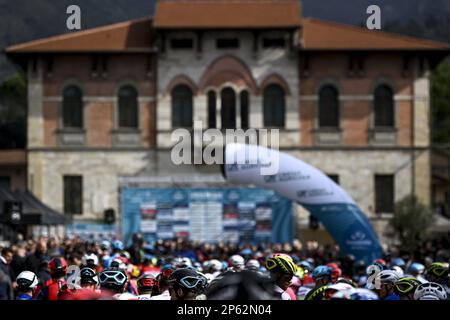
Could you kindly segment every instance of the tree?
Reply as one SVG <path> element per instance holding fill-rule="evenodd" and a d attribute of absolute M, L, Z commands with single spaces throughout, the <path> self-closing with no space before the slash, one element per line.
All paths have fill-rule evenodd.
<path fill-rule="evenodd" d="M 10 78 L 0 86 L 0 149 L 24 148 L 26 145 L 26 120 L 27 98 L 27 88 L 25 75 L 21 73 Z"/>
<path fill-rule="evenodd" d="M 434 212 L 428 207 L 419 202 L 415 196 L 410 195 L 396 203 L 394 215 L 391 221 L 391 223 L 402 246 L 406 249 L 413 249 L 427 238 L 429 229 L 434 222 Z"/>

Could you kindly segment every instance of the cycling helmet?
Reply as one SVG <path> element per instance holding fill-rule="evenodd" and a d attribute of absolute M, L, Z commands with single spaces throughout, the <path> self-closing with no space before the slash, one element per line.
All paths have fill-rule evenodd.
<path fill-rule="evenodd" d="M 101 288 L 104 289 L 110 290 L 116 292 L 121 292 L 127 282 L 127 277 L 125 273 L 123 271 L 119 270 L 113 270 L 109 269 L 111 270 L 106 270 L 100 273 L 99 278 Z"/>
<path fill-rule="evenodd" d="M 449 272 L 449 267 L 448 263 L 436 262 L 434 263 L 432 263 L 427 269 L 427 275 L 433 275 L 438 278 L 444 278 L 448 276 Z"/>
<path fill-rule="evenodd" d="M 238 255 L 234 255 L 230 257 L 229 263 L 230 267 L 232 267 L 240 270 L 244 268 L 245 262 L 244 258 L 242 256 Z"/>
<path fill-rule="evenodd" d="M 247 270 L 243 270 L 242 272 L 229 272 L 213 281 L 206 289 L 206 295 L 208 300 L 246 300 L 244 301 L 253 300 L 274 300 L 273 293 L 275 289 L 274 283 L 267 277 L 261 275 L 261 274 Z"/>
<path fill-rule="evenodd" d="M 417 300 L 446 300 L 447 298 L 447 294 L 443 286 L 437 283 L 431 282 L 427 282 L 429 283 L 423 283 L 418 286 L 414 294 L 414 299 Z"/>
<path fill-rule="evenodd" d="M 350 284 L 344 283 L 337 283 L 326 287 L 324 295 L 324 300 L 330 300 L 333 295 L 334 294 L 339 291 L 344 291 L 353 289 L 353 288 Z"/>
<path fill-rule="evenodd" d="M 350 294 L 350 300 L 379 300 L 379 299 L 378 295 L 374 292 L 370 290 L 362 288 L 358 288 L 356 289 L 351 289 L 352 292 Z"/>
<path fill-rule="evenodd" d="M 112 245 L 112 249 L 115 250 L 121 251 L 124 250 L 124 246 L 122 241 L 118 240 L 114 240 L 116 241 L 113 241 Z"/>
<path fill-rule="evenodd" d="M 297 271 L 297 267 L 291 258 L 287 255 L 273 255 L 266 260 L 266 265 L 265 265 L 267 269 L 268 270 L 272 272 L 279 272 L 291 275 L 294 276 Z"/>
<path fill-rule="evenodd" d="M 33 272 L 29 271 L 22 271 L 18 276 L 16 280 L 17 286 L 19 290 L 20 291 L 25 292 L 31 289 L 35 289 L 37 286 L 39 282 L 37 277 Z"/>
<path fill-rule="evenodd" d="M 98 264 L 98 258 L 96 254 L 92 253 L 90 254 L 85 254 L 82 259 L 82 264 L 86 266 L 97 266 Z"/>
<path fill-rule="evenodd" d="M 153 274 L 149 273 L 144 273 L 144 274 L 140 276 L 137 280 L 137 285 L 139 293 L 146 291 L 151 291 L 155 286 L 159 287 L 159 284 L 157 280 Z"/>
<path fill-rule="evenodd" d="M 399 277 L 400 278 L 404 276 L 404 273 L 402 268 L 398 266 L 393 266 L 391 269 L 397 273 Z"/>
<path fill-rule="evenodd" d="M 425 268 L 423 264 L 414 262 L 409 266 L 408 271 L 409 272 L 413 274 L 421 274 L 424 270 Z"/>
<path fill-rule="evenodd" d="M 169 277 L 168 280 L 169 285 L 180 287 L 192 291 L 200 292 L 203 291 L 207 284 L 207 278 L 202 274 L 192 268 L 183 268 L 175 270 Z"/>
<path fill-rule="evenodd" d="M 109 266 L 109 269 L 117 269 L 121 270 L 125 272 L 127 270 L 127 266 L 124 261 L 124 258 L 122 257 L 115 257 L 111 262 Z"/>
<path fill-rule="evenodd" d="M 85 267 L 80 270 L 80 283 L 81 285 L 86 284 L 92 284 L 97 285 L 99 282 L 98 277 L 95 271 L 92 269 L 88 267 Z"/>
<path fill-rule="evenodd" d="M 384 270 L 379 273 L 378 273 L 376 277 L 376 281 L 379 281 L 379 283 L 384 284 L 395 284 L 399 279 L 400 278 L 397 272 L 393 270 Z"/>
<path fill-rule="evenodd" d="M 415 293 L 416 288 L 422 283 L 413 277 L 405 277 L 400 279 L 395 283 L 394 288 L 395 293 L 400 296 L 405 296 L 411 293 Z"/>
<path fill-rule="evenodd" d="M 62 258 L 53 258 L 49 263 L 49 269 L 52 276 L 57 276 L 57 277 L 65 275 L 67 271 L 68 265 L 65 259 L 61 257 Z"/>
<path fill-rule="evenodd" d="M 305 272 L 311 272 L 315 269 L 314 268 L 313 264 L 308 261 L 304 260 L 299 263 L 299 266 L 302 267 Z"/>
<path fill-rule="evenodd" d="M 406 265 L 404 260 L 402 258 L 398 257 L 392 260 L 392 266 L 397 266 L 402 268 Z"/>
<path fill-rule="evenodd" d="M 338 291 L 333 294 L 330 299 L 335 300 L 333 299 L 346 300 L 379 300 L 379 299 L 378 295 L 374 292 L 370 290 L 362 288 L 350 288 L 352 289 Z"/>
<path fill-rule="evenodd" d="M 373 262 L 376 263 L 377 263 L 381 265 L 386 266 L 386 262 L 385 260 L 380 258 L 381 259 L 377 259 Z"/>
<path fill-rule="evenodd" d="M 260 267 L 260 263 L 256 260 L 254 259 L 252 259 L 248 261 L 246 265 L 246 269 L 249 270 L 254 271 L 258 271 Z"/>
<path fill-rule="evenodd" d="M 328 266 L 322 265 L 317 267 L 316 267 L 312 273 L 311 276 L 316 280 L 326 276 L 330 277 L 332 273 L 332 268 Z"/>
<path fill-rule="evenodd" d="M 223 267 L 222 263 L 218 260 L 217 259 L 213 259 L 209 261 L 209 263 L 208 267 L 213 270 L 212 271 L 216 272 L 221 271 L 222 267 Z"/>

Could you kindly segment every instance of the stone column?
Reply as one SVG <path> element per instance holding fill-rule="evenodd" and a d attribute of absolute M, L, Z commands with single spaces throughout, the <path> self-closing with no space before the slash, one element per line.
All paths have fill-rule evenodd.
<path fill-rule="evenodd" d="M 413 123 L 413 138 L 414 136 L 413 146 L 421 148 L 430 148 L 430 73 L 428 69 L 428 65 L 425 60 L 423 71 L 420 66 L 420 62 L 416 62 L 414 85 L 413 112 L 414 116 Z M 420 201 L 427 205 L 431 204 L 431 173 L 430 154 L 429 149 L 423 150 L 415 151 L 414 170 L 413 169 L 414 179 L 414 192 Z"/>

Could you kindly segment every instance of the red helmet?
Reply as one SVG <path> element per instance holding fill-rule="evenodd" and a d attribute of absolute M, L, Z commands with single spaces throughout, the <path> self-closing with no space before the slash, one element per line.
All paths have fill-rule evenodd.
<path fill-rule="evenodd" d="M 146 273 L 137 279 L 137 283 L 138 291 L 140 292 L 146 290 L 152 290 L 154 286 L 158 287 L 159 285 L 159 283 L 155 277 L 155 276 L 149 273 Z"/>
<path fill-rule="evenodd" d="M 55 274 L 65 275 L 67 271 L 68 265 L 65 259 L 61 257 L 57 257 L 59 258 L 54 258 L 50 261 L 49 266 L 50 272 L 52 275 Z"/>
<path fill-rule="evenodd" d="M 377 259 L 373 262 L 378 263 L 384 266 L 386 265 L 386 261 L 383 259 Z"/>

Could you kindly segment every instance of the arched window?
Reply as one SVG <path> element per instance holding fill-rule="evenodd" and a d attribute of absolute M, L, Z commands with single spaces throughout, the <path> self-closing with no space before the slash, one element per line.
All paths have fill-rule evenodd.
<path fill-rule="evenodd" d="M 221 109 L 222 129 L 236 129 L 236 95 L 233 89 L 228 87 L 223 89 L 221 93 Z"/>
<path fill-rule="evenodd" d="M 375 127 L 394 127 L 394 107 L 393 90 L 389 86 L 385 85 L 379 85 L 374 92 L 374 121 Z"/>
<path fill-rule="evenodd" d="M 193 95 L 192 91 L 188 86 L 184 85 L 177 85 L 173 90 L 171 95 L 172 99 L 172 128 L 178 128 L 182 127 L 185 128 L 192 128 L 193 124 Z"/>
<path fill-rule="evenodd" d="M 241 128 L 244 129 L 248 129 L 249 127 L 249 95 L 247 91 L 242 91 L 240 94 L 240 103 L 241 123 Z"/>
<path fill-rule="evenodd" d="M 333 85 L 327 85 L 322 87 L 319 93 L 319 112 L 318 116 L 319 120 L 319 128 L 339 128 L 339 96 L 338 91 Z"/>
<path fill-rule="evenodd" d="M 70 85 L 64 89 L 63 93 L 62 112 L 62 123 L 64 128 L 83 128 L 83 111 L 82 92 L 80 88 L 74 85 Z"/>
<path fill-rule="evenodd" d="M 266 127 L 279 127 L 281 128 L 285 126 L 285 94 L 283 90 L 280 86 L 275 84 L 271 84 L 264 89 L 263 103 L 264 125 Z"/>
<path fill-rule="evenodd" d="M 213 91 L 209 91 L 207 96 L 208 100 L 208 127 L 211 128 L 216 128 L 216 93 Z"/>
<path fill-rule="evenodd" d="M 118 124 L 119 128 L 138 128 L 138 109 L 139 111 L 138 102 L 138 95 L 137 91 L 134 87 L 129 85 L 126 85 L 121 87 L 118 93 Z"/>

